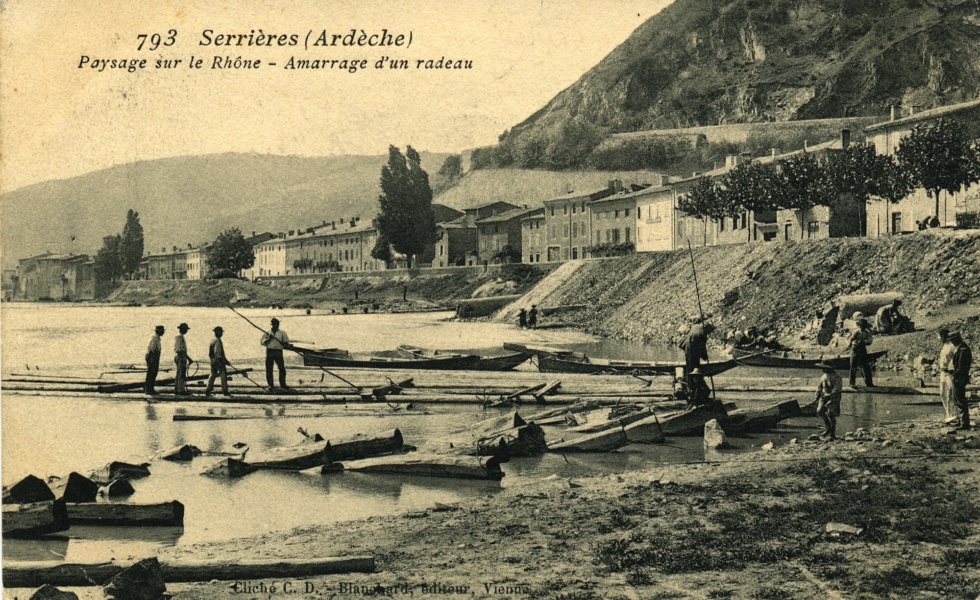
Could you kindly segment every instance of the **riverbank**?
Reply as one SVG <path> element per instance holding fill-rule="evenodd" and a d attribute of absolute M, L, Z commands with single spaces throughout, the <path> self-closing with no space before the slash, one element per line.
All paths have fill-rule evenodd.
<path fill-rule="evenodd" d="M 976 467 L 980 454 L 980 431 L 949 436 L 937 417 L 912 423 L 890 424 L 849 433 L 837 442 L 805 442 L 810 430 L 800 432 L 800 441 L 779 448 L 685 465 L 659 465 L 653 470 L 571 480 L 546 478 L 462 505 L 439 506 L 394 517 L 368 519 L 164 552 L 161 561 L 220 557 L 227 560 L 285 557 L 362 555 L 376 556 L 378 572 L 293 581 L 292 589 L 314 591 L 294 597 L 339 598 L 370 596 L 541 598 L 876 598 L 933 597 L 974 598 L 980 590 L 980 480 Z M 168 585 L 175 598 L 238 598 L 242 595 L 228 582 Z M 247 597 L 275 597 L 276 593 L 254 593 Z"/>

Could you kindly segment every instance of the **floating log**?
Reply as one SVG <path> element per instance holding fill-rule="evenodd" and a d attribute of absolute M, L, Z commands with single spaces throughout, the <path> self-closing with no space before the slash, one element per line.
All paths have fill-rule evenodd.
<path fill-rule="evenodd" d="M 726 418 L 727 414 L 725 407 L 719 402 L 713 402 L 706 405 L 696 406 L 680 412 L 671 413 L 659 417 L 661 427 L 665 435 L 702 435 L 704 426 L 709 420 L 714 419 L 722 420 Z"/>
<path fill-rule="evenodd" d="M 627 423 L 621 420 L 613 420 L 614 423 L 619 422 L 618 426 L 608 427 L 566 440 L 560 440 L 548 446 L 548 451 L 605 452 L 613 451 L 630 443 L 661 443 L 666 440 L 658 418 L 648 411 L 644 411 L 645 417 Z"/>
<path fill-rule="evenodd" d="M 76 472 L 72 472 L 65 478 L 59 478 L 53 482 L 53 489 L 57 497 L 67 502 L 75 503 L 80 502 L 95 502 L 99 491 L 99 485 L 89 478 Z"/>
<path fill-rule="evenodd" d="M 196 456 L 201 455 L 201 450 L 194 446 L 185 444 L 159 452 L 154 458 L 159 459 L 177 462 L 185 462 L 190 461 Z"/>
<path fill-rule="evenodd" d="M 95 471 L 90 475 L 90 479 L 99 484 L 106 485 L 117 479 L 137 479 L 149 476 L 150 472 L 147 466 L 143 465 L 136 465 L 118 461 L 114 461 Z"/>
<path fill-rule="evenodd" d="M 475 457 L 411 453 L 406 455 L 378 457 L 325 465 L 320 472 L 325 473 L 344 471 L 449 478 L 487 480 L 499 481 L 505 475 L 499 466 L 501 461 L 497 456 L 484 459 Z"/>
<path fill-rule="evenodd" d="M 123 497 L 127 497 L 135 493 L 135 491 L 132 485 L 128 480 L 122 479 L 117 479 L 101 489 L 100 494 L 108 498 Z"/>
<path fill-rule="evenodd" d="M 520 399 L 521 396 L 529 395 L 533 395 L 537 392 L 545 387 L 547 383 L 542 383 L 527 387 L 506 395 L 502 399 L 512 401 Z"/>
<path fill-rule="evenodd" d="M 561 386 L 561 380 L 552 380 L 544 384 L 546 385 L 532 395 L 538 403 L 543 403 L 545 400 L 545 396 L 551 395 L 557 392 L 557 391 Z"/>
<path fill-rule="evenodd" d="M 630 443 L 661 443 L 665 442 L 665 435 L 658 416 L 654 414 L 643 419 L 627 424 L 624 430 Z"/>
<path fill-rule="evenodd" d="M 257 469 L 248 463 L 238 459 L 228 457 L 221 460 L 201 473 L 203 475 L 213 477 L 234 478 L 241 477 L 253 472 Z"/>
<path fill-rule="evenodd" d="M 112 384 L 99 385 L 97 391 L 101 393 L 113 393 L 137 390 L 141 388 L 145 385 L 145 381 L 140 381 Z M 157 386 L 165 386 L 176 383 L 174 377 L 155 381 Z M 186 382 L 203 381 L 208 379 L 210 375 L 200 375 L 186 378 Z M 229 377 L 234 375 L 250 373 L 253 369 L 249 368 L 238 370 L 228 370 Z"/>
<path fill-rule="evenodd" d="M 165 581 L 169 583 L 204 582 L 215 580 L 229 581 L 238 580 L 299 578 L 333 574 L 374 572 L 375 566 L 374 559 L 371 555 L 335 558 L 258 560 L 208 561 L 161 563 L 161 569 Z M 24 562 L 4 565 L 3 586 L 10 588 L 36 588 L 46 583 L 58 586 L 80 586 L 103 585 L 116 575 L 131 566 L 130 564 L 107 563 L 73 564 L 54 564 L 47 562 Z"/>
<path fill-rule="evenodd" d="M 589 417 L 583 424 L 570 428 L 569 431 L 579 433 L 592 433 L 614 428 L 623 427 L 633 422 L 638 421 L 650 416 L 653 412 L 648 408 L 644 408 L 638 405 L 626 405 L 602 409 L 588 413 Z M 627 409 L 623 415 L 623 408 Z M 617 414 L 621 416 L 613 416 Z"/>
<path fill-rule="evenodd" d="M 2 536 L 13 538 L 34 538 L 47 534 L 69 530 L 69 521 L 65 502 L 60 499 L 51 501 L 22 504 L 3 504 L 2 509 Z"/>
<path fill-rule="evenodd" d="M 56 499 L 55 495 L 45 481 L 33 475 L 28 475 L 11 486 L 3 489 L 2 496 L 2 504 L 25 504 L 52 501 Z"/>
<path fill-rule="evenodd" d="M 184 510 L 184 505 L 177 500 L 169 502 L 146 504 L 107 502 L 85 503 L 67 503 L 67 509 L 69 522 L 74 525 L 129 526 L 163 526 L 178 527 L 183 526 Z"/>
<path fill-rule="evenodd" d="M 372 436 L 361 434 L 345 440 L 329 440 L 324 449 L 324 464 L 337 461 L 362 459 L 397 452 L 403 449 L 404 443 L 400 430 L 398 428 Z"/>
<path fill-rule="evenodd" d="M 301 470 L 325 464 L 324 452 L 329 442 L 325 442 L 310 443 L 294 446 L 272 448 L 249 455 L 249 464 L 256 469 L 289 470 Z"/>
<path fill-rule="evenodd" d="M 388 395 L 397 395 L 401 393 L 405 387 L 414 387 L 414 378 L 408 378 L 398 382 L 393 381 L 386 385 L 378 387 L 372 389 L 371 393 L 366 395 L 362 394 L 362 398 L 368 399 L 372 396 L 379 401 L 384 401 Z"/>
<path fill-rule="evenodd" d="M 774 427 L 782 420 L 793 417 L 802 416 L 803 412 L 797 400 L 790 400 L 760 408 L 746 408 L 730 411 L 725 419 L 719 421 L 727 435 L 734 435 L 751 432 L 768 430 Z"/>

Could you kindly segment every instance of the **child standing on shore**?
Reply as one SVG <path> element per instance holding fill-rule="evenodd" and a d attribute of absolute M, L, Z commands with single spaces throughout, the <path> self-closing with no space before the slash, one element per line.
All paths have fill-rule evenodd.
<path fill-rule="evenodd" d="M 825 429 L 820 437 L 831 440 L 836 439 L 836 419 L 840 414 L 840 405 L 843 384 L 842 379 L 830 365 L 821 362 L 816 365 L 823 370 L 823 374 L 818 384 L 818 388 L 816 393 L 817 413 L 824 421 Z"/>

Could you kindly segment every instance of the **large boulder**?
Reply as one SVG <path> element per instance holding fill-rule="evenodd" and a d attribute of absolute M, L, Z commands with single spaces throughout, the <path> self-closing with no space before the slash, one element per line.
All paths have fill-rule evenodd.
<path fill-rule="evenodd" d="M 78 596 L 74 592 L 68 591 L 64 591 L 50 584 L 44 584 L 30 596 L 30 600 L 78 600 Z"/>
<path fill-rule="evenodd" d="M 113 577 L 103 588 L 104 595 L 108 598 L 116 600 L 159 600 L 163 598 L 166 590 L 161 568 L 157 558 L 153 557 L 142 560 Z"/>
<path fill-rule="evenodd" d="M 712 419 L 705 424 L 704 429 L 704 446 L 705 450 L 715 450 L 727 447 L 727 439 L 723 429 L 717 419 Z"/>
<path fill-rule="evenodd" d="M 2 504 L 25 504 L 39 502 L 43 502 L 55 500 L 55 495 L 45 481 L 33 475 L 28 475 L 8 488 L 4 489 L 2 495 Z"/>
<path fill-rule="evenodd" d="M 76 472 L 71 472 L 67 477 L 55 479 L 52 484 L 56 497 L 60 498 L 69 503 L 78 503 L 95 502 L 99 489 L 99 485 L 87 477 Z"/>

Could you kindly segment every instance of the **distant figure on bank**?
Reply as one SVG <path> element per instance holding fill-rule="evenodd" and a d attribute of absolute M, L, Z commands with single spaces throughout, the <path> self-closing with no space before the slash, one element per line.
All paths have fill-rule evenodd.
<path fill-rule="evenodd" d="M 524 329 L 528 328 L 528 319 L 527 310 L 523 308 L 519 309 L 518 319 L 519 323 L 519 328 Z"/>
<path fill-rule="evenodd" d="M 227 380 L 227 365 L 229 364 L 226 358 L 222 343 L 223 328 L 218 326 L 213 329 L 215 337 L 211 342 L 209 347 L 210 369 L 210 374 L 205 392 L 206 397 L 210 396 L 214 388 L 215 379 L 220 377 L 222 394 L 227 397 L 230 396 Z"/>
<path fill-rule="evenodd" d="M 938 332 L 941 346 L 937 362 L 939 373 L 939 391 L 945 414 L 944 423 L 949 424 L 959 421 L 956 405 L 953 398 L 952 381 L 954 344 L 949 339 L 949 329 L 941 328 Z"/>
<path fill-rule="evenodd" d="M 932 215 L 928 220 L 928 224 L 930 228 L 939 228 L 941 224 L 940 221 L 936 215 Z"/>
<path fill-rule="evenodd" d="M 869 388 L 873 387 L 872 373 L 867 348 L 873 341 L 873 339 L 867 319 L 862 317 L 857 321 L 858 327 L 852 334 L 849 340 L 850 356 L 850 369 L 849 386 L 855 387 L 856 377 L 858 369 L 862 369 L 865 385 Z"/>
<path fill-rule="evenodd" d="M 971 426 L 966 388 L 970 379 L 969 373 L 972 366 L 972 352 L 970 348 L 962 339 L 961 335 L 957 330 L 949 334 L 949 342 L 953 345 L 952 358 L 952 399 L 957 411 L 957 421 L 954 426 L 960 430 L 969 430 Z"/>
<path fill-rule="evenodd" d="M 175 336 L 174 347 L 176 371 L 175 380 L 175 396 L 188 395 L 186 387 L 187 371 L 189 364 L 193 362 L 187 352 L 187 347 L 184 335 L 189 330 L 189 326 L 185 323 L 179 323 L 178 328 L 179 333 Z"/>
<path fill-rule="evenodd" d="M 832 367 L 824 362 L 820 362 L 816 365 L 823 370 L 823 374 L 818 383 L 816 395 L 817 409 L 817 415 L 823 419 L 825 429 L 819 437 L 833 440 L 836 439 L 836 419 L 840 414 L 840 406 L 843 383 L 841 378 Z"/>
<path fill-rule="evenodd" d="M 270 392 L 274 391 L 275 387 L 273 377 L 273 365 L 278 365 L 279 375 L 279 387 L 285 390 L 289 389 L 286 384 L 286 372 L 283 355 L 283 349 L 290 347 L 288 335 L 283 330 L 279 329 L 279 320 L 276 318 L 271 318 L 271 330 L 262 336 L 261 344 L 266 347 L 266 370 L 267 382 Z"/>
<path fill-rule="evenodd" d="M 527 317 L 527 323 L 528 327 L 532 329 L 536 328 L 537 319 L 538 311 L 536 305 L 532 305 Z"/>
<path fill-rule="evenodd" d="M 157 395 L 155 388 L 156 378 L 158 374 L 161 355 L 162 353 L 162 344 L 161 337 L 165 332 L 164 326 L 160 325 L 155 327 L 155 334 L 151 337 L 145 357 L 147 370 L 144 389 L 145 393 L 149 395 Z"/>

